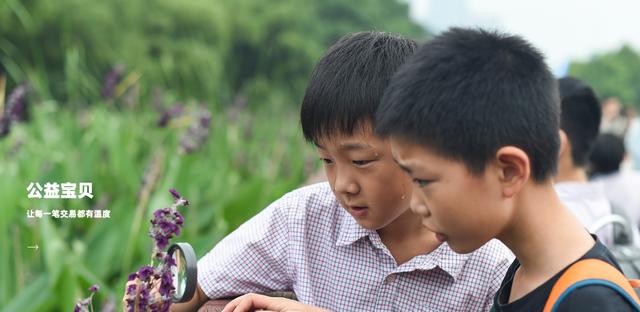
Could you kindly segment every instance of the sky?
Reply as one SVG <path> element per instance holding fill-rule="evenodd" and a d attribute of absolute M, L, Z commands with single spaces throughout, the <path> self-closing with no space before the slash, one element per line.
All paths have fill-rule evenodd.
<path fill-rule="evenodd" d="M 561 76 L 565 74 L 570 61 L 584 61 L 594 55 L 618 49 L 625 43 L 631 45 L 635 50 L 640 51 L 640 0 L 634 0 L 476 0 L 408 0 L 411 9 L 410 14 L 415 21 L 426 26 L 437 33 L 451 26 L 481 26 L 523 36 L 545 54 L 549 65 L 556 75 Z"/>

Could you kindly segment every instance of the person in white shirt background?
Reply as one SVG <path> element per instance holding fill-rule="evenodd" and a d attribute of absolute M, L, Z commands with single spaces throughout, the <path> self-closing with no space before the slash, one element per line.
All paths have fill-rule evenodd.
<path fill-rule="evenodd" d="M 634 113 L 629 116 L 629 126 L 627 129 L 625 137 L 625 144 L 628 155 L 629 156 L 627 161 L 631 164 L 629 167 L 637 172 L 640 171 L 640 118 L 632 107 L 628 109 Z"/>
<path fill-rule="evenodd" d="M 618 210 L 626 217 L 632 228 L 635 244 L 640 243 L 640 235 L 638 226 L 640 222 L 640 173 L 633 170 L 621 170 L 621 164 L 625 158 L 626 152 L 625 145 L 622 138 L 612 133 L 603 133 L 596 139 L 590 158 L 591 181 L 596 181 L 603 184 L 606 196 L 612 206 Z"/>
<path fill-rule="evenodd" d="M 598 98 L 592 88 L 584 82 L 572 77 L 566 77 L 558 80 L 558 84 L 561 101 L 561 120 L 560 129 L 561 146 L 559 155 L 558 172 L 555 179 L 555 188 L 561 200 L 578 218 L 583 225 L 588 229 L 595 224 L 598 220 L 611 214 L 611 206 L 605 195 L 604 187 L 600 182 L 589 182 L 586 168 L 590 151 L 599 132 L 602 114 Z M 609 225 L 604 227 L 595 233 L 603 244 L 610 247 L 613 243 L 613 226 Z"/>

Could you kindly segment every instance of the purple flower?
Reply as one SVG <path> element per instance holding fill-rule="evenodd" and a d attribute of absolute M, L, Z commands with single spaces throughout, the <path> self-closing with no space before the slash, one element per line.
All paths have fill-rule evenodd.
<path fill-rule="evenodd" d="M 211 114 L 204 113 L 200 116 L 199 120 L 200 122 L 200 126 L 203 128 L 208 129 L 210 125 L 211 119 L 212 118 Z"/>
<path fill-rule="evenodd" d="M 180 230 L 179 229 L 174 223 L 167 220 L 161 220 L 158 225 L 165 234 L 171 234 L 175 232 L 176 230 Z"/>
<path fill-rule="evenodd" d="M 139 311 L 145 311 L 146 307 L 148 306 L 149 300 L 149 290 L 146 288 L 142 288 L 141 290 L 140 288 L 139 296 L 138 307 Z"/>
<path fill-rule="evenodd" d="M 137 285 L 135 284 L 131 284 L 127 287 L 126 294 L 129 295 L 133 295 L 135 296 L 137 288 Z"/>
<path fill-rule="evenodd" d="M 10 133 L 11 121 L 7 116 L 4 116 L 0 117 L 0 138 L 2 138 L 6 136 Z"/>
<path fill-rule="evenodd" d="M 155 237 L 155 241 L 158 248 L 159 249 L 163 250 L 168 244 L 169 240 L 165 237 L 160 235 L 158 235 Z"/>
<path fill-rule="evenodd" d="M 125 67 L 122 65 L 117 65 L 112 68 L 112 70 L 106 75 L 104 84 L 101 92 L 101 96 L 106 99 L 112 98 L 114 95 L 116 87 L 121 80 L 124 73 Z"/>
<path fill-rule="evenodd" d="M 181 225 L 183 225 L 184 219 L 180 213 L 176 211 L 174 215 L 175 217 L 176 224 Z"/>
<path fill-rule="evenodd" d="M 194 152 L 200 148 L 203 145 L 209 134 L 209 130 L 212 116 L 209 110 L 204 106 L 202 106 L 197 113 L 195 117 L 195 121 L 191 123 L 191 124 L 181 139 L 179 149 L 179 153 L 185 153 L 189 154 Z"/>
<path fill-rule="evenodd" d="M 6 111 L 9 118 L 15 121 L 27 121 L 29 118 L 27 108 L 27 101 L 26 97 L 29 87 L 26 82 L 22 82 L 11 92 L 8 98 Z"/>
<path fill-rule="evenodd" d="M 170 239 L 181 234 L 181 227 L 184 223 L 184 219 L 180 213 L 176 210 L 177 206 L 185 206 L 189 204 L 187 200 L 182 197 L 179 192 L 174 189 L 170 189 L 169 191 L 175 201 L 173 205 L 168 208 L 164 208 L 154 211 L 153 218 L 150 222 L 152 226 L 149 231 L 150 236 L 155 240 L 157 250 L 164 250 L 168 244 Z M 154 257 L 158 259 L 162 259 L 162 257 Z"/>
<path fill-rule="evenodd" d="M 157 220 L 161 219 L 166 215 L 170 214 L 170 208 L 162 208 L 164 209 L 159 209 L 153 212 L 154 219 L 152 219 L 152 224 L 156 224 L 157 222 Z"/>
<path fill-rule="evenodd" d="M 178 200 L 182 198 L 182 196 L 173 188 L 171 189 L 169 189 L 169 191 L 176 201 L 177 200 Z"/>
<path fill-rule="evenodd" d="M 129 275 L 127 280 L 130 281 L 132 281 L 136 279 L 137 277 L 137 273 L 133 273 Z"/>
<path fill-rule="evenodd" d="M 172 266 L 176 266 L 176 263 L 173 257 L 168 255 L 164 258 L 164 260 L 165 264 L 170 267 Z"/>
<path fill-rule="evenodd" d="M 154 268 L 150 266 L 144 266 L 138 270 L 138 278 L 143 281 L 146 281 L 154 272 Z"/>
<path fill-rule="evenodd" d="M 90 287 L 89 290 L 92 293 L 88 296 L 90 297 L 84 298 L 79 300 L 74 307 L 74 312 L 87 312 L 91 310 L 92 312 L 92 300 L 95 293 L 99 290 L 99 286 L 96 284 Z"/>
<path fill-rule="evenodd" d="M 134 301 L 127 300 L 127 312 L 135 312 L 135 310 Z"/>
<path fill-rule="evenodd" d="M 138 284 L 129 285 L 125 296 L 126 308 L 127 311 L 132 311 L 136 308 L 143 312 L 146 308 L 152 311 L 167 311 L 171 303 L 172 296 L 175 291 L 172 280 L 171 266 L 176 266 L 175 261 L 164 251 L 169 243 L 169 240 L 175 236 L 180 234 L 184 219 L 182 215 L 177 211 L 177 206 L 184 206 L 188 205 L 188 201 L 182 197 L 180 193 L 174 189 L 169 190 L 175 202 L 170 207 L 159 209 L 153 212 L 153 217 L 150 221 L 151 225 L 149 232 L 150 236 L 154 239 L 155 245 L 152 254 L 152 262 L 150 266 L 143 266 L 137 272 L 130 275 L 128 280 L 132 281 L 138 278 Z M 159 262 L 158 266 L 153 266 L 154 260 Z M 136 306 L 136 299 L 138 303 Z"/>
<path fill-rule="evenodd" d="M 162 296 L 171 298 L 171 295 L 172 291 L 176 289 L 173 286 L 172 276 L 170 271 L 167 271 L 162 274 L 161 283 L 160 287 L 159 292 Z"/>
<path fill-rule="evenodd" d="M 88 289 L 91 293 L 95 293 L 99 291 L 99 285 L 95 284 L 93 285 Z"/>
<path fill-rule="evenodd" d="M 177 118 L 183 114 L 184 108 L 182 104 L 178 103 L 168 109 L 163 109 L 162 114 L 158 120 L 156 124 L 160 127 L 166 127 L 171 120 Z"/>
<path fill-rule="evenodd" d="M 157 259 L 161 259 L 165 257 L 166 255 L 166 253 L 162 252 L 158 252 L 155 254 L 155 258 Z"/>
<path fill-rule="evenodd" d="M 171 301 L 166 301 L 168 302 L 165 302 L 158 312 L 168 312 L 171 305 Z"/>

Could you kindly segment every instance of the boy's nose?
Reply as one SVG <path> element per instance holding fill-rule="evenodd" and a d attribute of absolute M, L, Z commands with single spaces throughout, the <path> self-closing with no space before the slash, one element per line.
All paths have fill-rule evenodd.
<path fill-rule="evenodd" d="M 335 189 L 337 193 L 345 194 L 354 195 L 358 193 L 360 189 L 356 181 L 345 175 L 336 175 L 335 184 Z"/>
<path fill-rule="evenodd" d="M 410 207 L 410 208 L 414 213 L 424 217 L 429 217 L 430 213 L 423 201 L 421 197 L 422 195 L 419 194 L 420 191 L 415 189 L 415 186 L 411 196 Z"/>

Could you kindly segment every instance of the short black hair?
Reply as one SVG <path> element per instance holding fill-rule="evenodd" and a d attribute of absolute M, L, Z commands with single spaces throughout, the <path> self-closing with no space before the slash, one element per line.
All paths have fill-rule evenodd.
<path fill-rule="evenodd" d="M 452 28 L 420 47 L 395 75 L 386 91 L 376 119 L 376 133 L 383 137 L 390 136 L 400 138 L 432 149 L 442 156 L 463 162 L 471 173 L 480 175 L 499 148 L 510 145 L 520 148 L 530 157 L 533 181 L 541 182 L 553 176 L 557 169 L 559 142 L 559 103 L 556 81 L 545 64 L 543 55 L 523 39 L 517 36 L 479 29 Z"/>
<path fill-rule="evenodd" d="M 616 135 L 611 133 L 603 133 L 598 136 L 595 141 L 589 158 L 590 162 L 591 172 L 592 175 L 613 173 L 619 171 L 622 162 L 625 154 L 625 147 L 623 139 Z"/>
<path fill-rule="evenodd" d="M 587 163 L 589 154 L 599 131 L 602 114 L 600 103 L 594 91 L 589 85 L 582 81 L 573 77 L 566 77 L 558 80 L 559 93 L 561 101 L 561 120 L 560 127 L 566 134 L 571 146 L 571 155 L 574 165 L 580 167 L 584 167 Z"/>
<path fill-rule="evenodd" d="M 384 90 L 393 74 L 417 48 L 417 44 L 414 40 L 382 32 L 359 32 L 345 35 L 326 51 L 312 72 L 304 97 L 300 114 L 303 133 L 307 141 L 317 143 L 320 138 L 333 136 L 337 134 L 352 134 L 357 127 L 363 127 L 369 122 L 373 123 L 376 111 L 380 103 Z"/>

